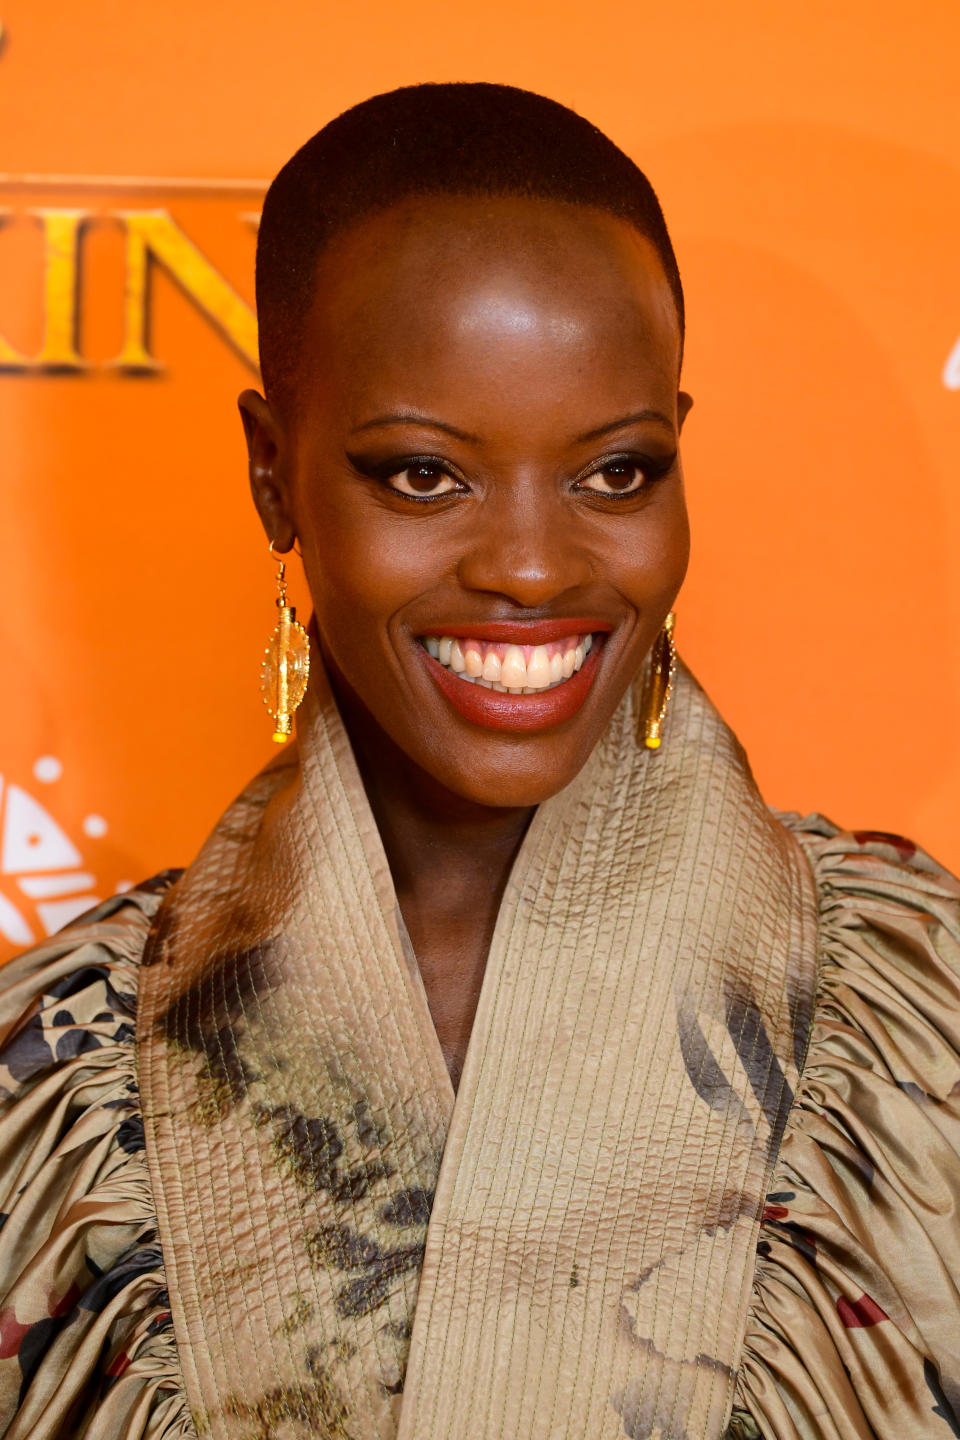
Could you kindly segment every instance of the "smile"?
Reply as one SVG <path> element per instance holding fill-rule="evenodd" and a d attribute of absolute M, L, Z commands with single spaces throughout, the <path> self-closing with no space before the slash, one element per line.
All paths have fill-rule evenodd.
<path fill-rule="evenodd" d="M 504 693 L 534 695 L 564 683 L 580 670 L 593 645 L 593 635 L 574 635 L 537 645 L 521 645 L 498 641 L 447 636 L 425 636 L 421 642 L 432 657 L 463 680 Z"/>
<path fill-rule="evenodd" d="M 591 688 L 611 625 L 607 621 L 579 619 L 543 622 L 510 622 L 473 627 L 444 627 L 420 637 L 420 652 L 431 678 L 457 712 L 473 724 L 502 731 L 530 731 L 550 728 L 572 718 L 584 703 Z"/>

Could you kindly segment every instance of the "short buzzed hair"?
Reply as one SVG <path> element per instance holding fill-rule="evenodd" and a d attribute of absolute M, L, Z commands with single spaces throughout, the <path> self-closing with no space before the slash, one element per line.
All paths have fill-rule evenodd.
<path fill-rule="evenodd" d="M 282 395 L 292 384 L 298 357 L 301 327 L 312 298 L 318 258 L 332 239 L 347 228 L 412 196 L 438 195 L 519 196 L 593 206 L 633 224 L 655 247 L 676 303 L 682 343 L 685 307 L 680 276 L 660 204 L 649 181 L 635 163 L 595 126 L 560 103 L 520 88 L 488 83 L 431 83 L 400 88 L 365 100 L 338 116 L 307 141 L 280 170 L 265 196 L 257 243 L 256 290 L 262 376 L 268 398 Z"/>

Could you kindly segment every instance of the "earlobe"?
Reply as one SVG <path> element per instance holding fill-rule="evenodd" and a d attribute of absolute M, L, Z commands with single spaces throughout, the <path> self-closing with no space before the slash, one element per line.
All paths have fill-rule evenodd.
<path fill-rule="evenodd" d="M 296 527 L 288 502 L 282 430 L 266 399 L 255 390 L 247 389 L 237 398 L 247 444 L 251 493 L 266 534 L 280 552 L 290 550 L 296 536 Z"/>

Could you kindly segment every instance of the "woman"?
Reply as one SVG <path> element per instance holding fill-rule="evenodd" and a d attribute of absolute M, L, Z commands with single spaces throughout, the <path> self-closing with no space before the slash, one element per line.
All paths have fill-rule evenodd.
<path fill-rule="evenodd" d="M 2 1433 L 8 1437 L 350 1437 L 355 1440 L 515 1437 L 936 1437 L 960 1434 L 960 887 L 907 841 L 768 812 L 735 740 L 682 666 L 665 705 L 672 611 L 689 550 L 677 440 L 691 401 L 679 388 L 684 306 L 673 251 L 653 192 L 636 167 L 593 127 L 552 101 L 500 86 L 418 86 L 366 101 L 325 128 L 286 165 L 266 197 L 258 245 L 257 288 L 265 395 L 241 395 L 254 499 L 274 554 L 299 544 L 315 610 L 297 737 L 232 804 L 195 861 L 101 907 L 5 971 L 2 1283 Z M 281 739 L 307 666 L 283 596 L 266 675 Z"/>

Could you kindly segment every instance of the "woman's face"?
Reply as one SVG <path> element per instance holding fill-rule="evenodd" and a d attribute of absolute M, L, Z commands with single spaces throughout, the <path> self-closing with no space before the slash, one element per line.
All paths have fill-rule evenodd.
<path fill-rule="evenodd" d="M 678 394 L 679 334 L 675 304 L 655 251 L 628 223 L 585 207 L 517 198 L 437 197 L 397 205 L 340 236 L 319 261 L 314 301 L 307 317 L 292 401 L 278 414 L 249 392 L 242 398 L 258 509 L 280 549 L 299 537 L 325 658 L 346 708 L 360 708 L 415 764 L 456 795 L 489 806 L 534 805 L 564 787 L 585 763 L 660 629 L 684 577 L 690 546 L 677 441 L 689 399 Z"/>

